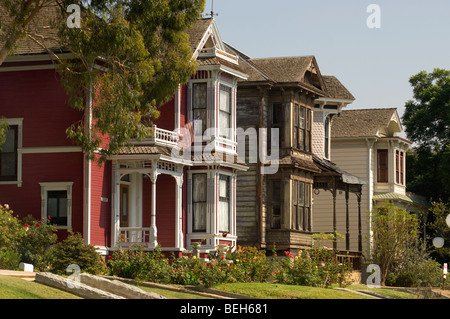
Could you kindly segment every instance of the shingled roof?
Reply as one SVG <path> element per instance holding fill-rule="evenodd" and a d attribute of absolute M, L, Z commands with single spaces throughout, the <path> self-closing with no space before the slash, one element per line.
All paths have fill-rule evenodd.
<path fill-rule="evenodd" d="M 354 101 L 356 99 L 355 98 L 346 88 L 335 76 L 329 75 L 322 75 L 322 78 L 325 84 L 327 97 L 335 99 L 350 100 Z"/>
<path fill-rule="evenodd" d="M 31 33 L 38 35 L 37 40 L 43 44 L 47 48 L 52 51 L 64 51 L 59 42 L 56 29 L 50 27 L 50 20 L 57 18 L 59 7 L 56 3 L 50 3 L 52 4 L 45 5 L 37 14 L 27 26 L 26 30 Z M 19 40 L 14 48 L 13 53 L 19 55 L 41 54 L 46 52 L 45 48 L 26 36 L 25 38 Z M 0 7 L 0 20 L 4 25 L 8 25 L 11 21 L 11 17 L 7 13 L 4 8 Z M 0 40 L 0 47 L 4 46 L 4 41 Z"/>
<path fill-rule="evenodd" d="M 59 6 L 52 2 L 41 9 L 27 27 L 27 30 L 35 34 L 40 34 L 39 40 L 49 49 L 53 51 L 62 51 L 60 43 L 57 34 L 57 30 L 51 27 L 50 21 L 58 17 Z M 210 19 L 199 19 L 191 28 L 186 30 L 186 32 L 189 36 L 190 47 L 193 53 L 197 49 L 205 33 L 214 19 L 208 18 Z M 39 54 L 46 53 L 45 49 L 30 38 L 26 37 L 19 41 L 13 52 L 18 55 Z M 6 25 L 10 23 L 11 19 L 4 8 L 0 7 L 0 21 Z M 5 43 L 0 40 L 0 48 Z"/>
<path fill-rule="evenodd" d="M 189 35 L 189 39 L 192 52 L 195 52 L 199 45 L 206 32 L 210 26 L 213 20 L 212 18 L 204 18 L 206 19 L 201 19 L 196 22 L 191 28 L 186 30 L 186 33 Z"/>
<path fill-rule="evenodd" d="M 379 136 L 379 130 L 384 127 L 388 127 L 391 120 L 397 113 L 397 108 L 379 108 L 377 109 L 368 109 L 346 110 L 341 112 L 339 116 L 333 118 L 331 134 L 332 138 L 349 137 L 362 137 Z"/>

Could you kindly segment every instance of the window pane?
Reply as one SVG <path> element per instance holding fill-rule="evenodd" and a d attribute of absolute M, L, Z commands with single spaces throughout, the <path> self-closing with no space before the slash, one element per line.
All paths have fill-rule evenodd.
<path fill-rule="evenodd" d="M 219 131 L 220 136 L 226 138 L 230 138 L 231 128 L 230 124 L 231 120 L 230 118 L 231 118 L 230 114 L 222 111 L 220 111 L 219 116 Z"/>
<path fill-rule="evenodd" d="M 47 214 L 50 218 L 51 223 L 60 226 L 67 226 L 67 204 L 68 206 L 67 197 L 67 191 L 47 191 Z"/>
<path fill-rule="evenodd" d="M 202 232 L 206 231 L 206 220 L 207 198 L 207 174 L 192 174 L 193 182 L 192 196 L 193 200 L 193 232 Z"/>
<path fill-rule="evenodd" d="M 2 177 L 15 177 L 16 175 L 16 154 L 14 153 L 0 153 L 0 160 L 1 166 L 0 173 Z"/>
<path fill-rule="evenodd" d="M 377 172 L 378 182 L 388 182 L 388 151 L 386 150 L 378 150 L 377 153 Z"/>
<path fill-rule="evenodd" d="M 16 127 L 18 126 L 11 126 L 8 131 L 7 130 L 5 134 L 6 136 L 6 140 L 4 144 L 2 145 L 1 152 L 15 152 L 16 150 Z"/>
<path fill-rule="evenodd" d="M 300 107 L 300 128 L 305 128 L 305 107 Z"/>
<path fill-rule="evenodd" d="M 302 182 L 298 182 L 298 202 L 299 206 L 304 206 L 304 183 Z"/>
<path fill-rule="evenodd" d="M 207 109 L 207 84 L 205 83 L 197 83 L 193 84 L 193 107 L 194 109 L 203 108 Z"/>
<path fill-rule="evenodd" d="M 207 190 L 206 181 L 207 177 L 206 174 L 193 174 L 193 201 L 196 202 L 204 201 L 206 202 L 207 195 L 206 190 Z"/>
<path fill-rule="evenodd" d="M 220 100 L 219 104 L 220 110 L 230 113 L 231 113 L 231 88 L 221 85 L 220 88 Z"/>
<path fill-rule="evenodd" d="M 229 194 L 230 180 L 229 176 L 220 175 L 219 184 L 219 191 L 218 222 L 219 232 L 229 231 L 230 219 L 230 198 Z"/>
<path fill-rule="evenodd" d="M 194 203 L 193 208 L 194 208 L 193 223 L 193 232 L 205 232 L 206 230 L 206 201 L 205 203 L 199 202 L 201 203 Z"/>

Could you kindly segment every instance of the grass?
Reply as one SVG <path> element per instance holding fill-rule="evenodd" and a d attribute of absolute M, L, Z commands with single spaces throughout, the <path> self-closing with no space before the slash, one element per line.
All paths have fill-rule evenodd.
<path fill-rule="evenodd" d="M 219 290 L 247 295 L 261 299 L 374 299 L 371 297 L 358 294 L 346 291 L 327 288 L 320 288 L 301 286 L 290 285 L 271 283 L 235 283 L 231 284 L 222 284 L 215 287 L 214 288 Z"/>
<path fill-rule="evenodd" d="M 25 280 L 18 278 L 7 276 L 0 276 L 0 299 L 82 299 L 79 297 L 68 293 L 48 286 Z"/>

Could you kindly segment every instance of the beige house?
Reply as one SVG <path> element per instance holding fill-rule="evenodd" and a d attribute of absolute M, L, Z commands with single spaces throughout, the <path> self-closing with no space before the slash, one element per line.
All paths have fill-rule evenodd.
<path fill-rule="evenodd" d="M 341 234 L 349 233 L 350 243 L 350 250 L 359 251 L 358 242 L 359 230 L 361 226 L 362 252 L 366 257 L 370 250 L 370 213 L 374 207 L 388 201 L 411 212 L 418 212 L 424 209 L 426 204 L 416 196 L 406 191 L 406 152 L 412 143 L 398 135 L 403 131 L 399 116 L 395 108 L 387 108 L 383 109 L 373 109 L 343 110 L 332 118 L 330 130 L 330 151 L 328 159 L 345 171 L 365 180 L 367 184 L 363 186 L 360 201 L 361 209 L 358 213 L 357 205 L 350 204 L 348 227 L 346 223 L 346 216 L 342 214 L 337 216 L 336 231 Z M 313 208 L 314 216 L 313 224 L 315 232 L 328 232 L 332 223 L 329 211 L 333 209 L 330 204 L 330 195 L 326 192 L 320 192 L 314 196 Z M 337 196 L 337 212 L 346 212 L 346 196 Z M 344 249 L 346 244 L 343 240 L 337 244 L 338 249 Z M 361 216 L 361 220 L 358 219 L 359 212 Z M 354 202 L 356 199 L 348 199 Z"/>

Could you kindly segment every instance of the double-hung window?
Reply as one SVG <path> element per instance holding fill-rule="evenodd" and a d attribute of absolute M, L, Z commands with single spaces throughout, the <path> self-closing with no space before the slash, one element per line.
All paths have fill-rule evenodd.
<path fill-rule="evenodd" d="M 311 184 L 295 180 L 293 182 L 293 199 L 292 222 L 292 228 L 296 230 L 311 231 L 311 209 L 310 211 L 311 203 Z"/>
<path fill-rule="evenodd" d="M 207 173 L 197 173 L 192 175 L 192 195 L 193 209 L 192 232 L 206 232 L 207 228 L 207 223 L 206 219 L 207 213 Z"/>
<path fill-rule="evenodd" d="M 311 137 L 312 115 L 312 111 L 304 106 L 298 104 L 294 104 L 294 141 L 293 146 L 301 150 L 311 152 Z"/>
<path fill-rule="evenodd" d="M 232 127 L 231 122 L 232 118 L 231 114 L 232 106 L 231 108 L 232 103 L 232 99 L 231 88 L 224 85 L 220 85 L 219 102 L 219 137 L 230 139 L 231 137 L 231 129 Z"/>
<path fill-rule="evenodd" d="M 41 189 L 41 214 L 42 218 L 50 218 L 50 222 L 57 225 L 58 228 L 71 229 L 72 225 L 72 188 L 73 182 L 54 182 L 52 183 L 40 183 Z"/>

